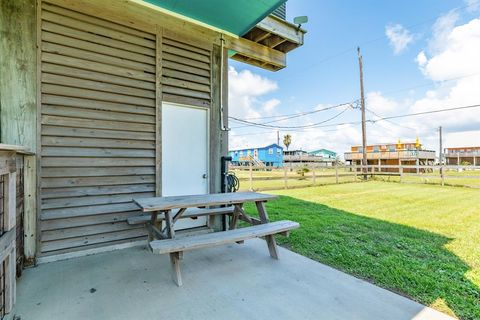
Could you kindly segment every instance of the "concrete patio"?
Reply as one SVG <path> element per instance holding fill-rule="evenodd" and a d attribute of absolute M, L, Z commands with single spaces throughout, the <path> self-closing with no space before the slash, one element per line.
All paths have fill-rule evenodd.
<path fill-rule="evenodd" d="M 183 264 L 184 287 L 178 288 L 170 278 L 170 263 L 167 255 L 153 255 L 142 247 L 138 247 L 51 263 L 25 270 L 19 282 L 15 314 L 23 320 L 146 319 L 339 319 L 441 320 L 452 318 L 398 295 L 338 271 L 287 250 L 280 247 L 280 260 L 276 261 L 270 258 L 266 244 L 263 240 L 249 240 L 242 245 L 231 245 L 185 253 Z"/>

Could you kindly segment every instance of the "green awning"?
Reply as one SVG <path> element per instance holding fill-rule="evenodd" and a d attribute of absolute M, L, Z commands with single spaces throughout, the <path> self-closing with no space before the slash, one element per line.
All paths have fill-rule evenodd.
<path fill-rule="evenodd" d="M 246 33 L 283 3 L 287 0 L 144 0 L 144 1 L 173 12 L 204 23 L 240 36 Z"/>

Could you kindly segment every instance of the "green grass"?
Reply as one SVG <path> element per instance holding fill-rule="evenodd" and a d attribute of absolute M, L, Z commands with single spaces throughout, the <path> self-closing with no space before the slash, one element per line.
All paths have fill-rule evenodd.
<path fill-rule="evenodd" d="M 422 303 L 462 319 L 480 319 L 480 189 L 444 187 L 429 185 L 413 185 L 379 182 L 367 182 L 278 191 L 273 192 L 281 195 L 280 199 L 266 203 L 271 220 L 287 219 L 297 221 L 301 224 L 300 229 L 293 231 L 290 238 L 278 237 L 279 243 L 301 254 L 409 297 Z M 253 214 L 254 206 L 247 206 L 247 211 Z"/>

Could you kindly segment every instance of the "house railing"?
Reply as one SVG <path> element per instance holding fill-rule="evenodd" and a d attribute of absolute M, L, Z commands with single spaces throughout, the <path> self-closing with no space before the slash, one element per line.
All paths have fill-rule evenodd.
<path fill-rule="evenodd" d="M 418 158 L 421 159 L 435 159 L 436 154 L 435 151 L 421 150 L 406 150 L 402 151 L 390 151 L 368 152 L 367 155 L 367 160 L 379 159 L 383 159 L 387 160 L 394 159 L 411 159 L 413 160 Z M 360 160 L 363 158 L 363 154 L 360 152 L 348 152 L 344 154 L 345 160 L 349 161 L 352 160 Z"/>

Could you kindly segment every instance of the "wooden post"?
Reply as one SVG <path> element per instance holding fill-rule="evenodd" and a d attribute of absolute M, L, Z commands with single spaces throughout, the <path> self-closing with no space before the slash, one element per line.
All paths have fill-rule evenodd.
<path fill-rule="evenodd" d="M 34 262 L 36 251 L 36 232 L 37 228 L 36 221 L 37 223 L 36 200 L 36 174 L 37 176 L 36 159 L 34 155 L 25 155 L 24 158 L 24 252 L 26 265 L 32 265 Z"/>
<path fill-rule="evenodd" d="M 445 180 L 444 167 L 441 163 L 440 169 L 441 185 L 444 186 Z"/>
<path fill-rule="evenodd" d="M 354 181 L 357 182 L 357 167 L 356 162 L 353 166 L 354 172 Z"/>
<path fill-rule="evenodd" d="M 316 174 L 315 169 L 316 169 L 314 165 L 313 167 L 312 176 L 313 180 L 313 184 L 315 187 L 316 183 Z"/>
<path fill-rule="evenodd" d="M 253 165 L 250 161 L 249 166 L 249 187 L 250 185 L 249 190 L 252 191 L 253 191 Z"/>
<path fill-rule="evenodd" d="M 400 178 L 400 183 L 404 182 L 403 181 L 403 168 L 400 164 L 399 166 Z"/>
<path fill-rule="evenodd" d="M 288 185 L 287 182 L 288 178 L 287 177 L 287 168 L 288 167 L 284 166 L 284 189 L 288 189 Z"/>
<path fill-rule="evenodd" d="M 336 184 L 340 183 L 339 182 L 338 168 L 338 164 L 339 163 L 335 162 L 335 172 Z"/>

